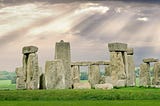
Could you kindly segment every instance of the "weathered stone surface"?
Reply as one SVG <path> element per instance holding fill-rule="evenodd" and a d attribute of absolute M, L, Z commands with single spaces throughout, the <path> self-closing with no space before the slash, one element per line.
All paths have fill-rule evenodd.
<path fill-rule="evenodd" d="M 150 72 L 149 73 L 150 68 L 150 64 L 146 63 L 142 63 L 140 66 L 140 75 L 139 80 L 140 78 L 139 86 L 142 86 L 147 87 L 151 85 Z"/>
<path fill-rule="evenodd" d="M 134 49 L 132 48 L 127 48 L 127 55 L 133 55 L 134 53 Z"/>
<path fill-rule="evenodd" d="M 160 85 L 160 62 L 156 62 L 154 65 L 154 73 L 153 84 L 156 85 Z"/>
<path fill-rule="evenodd" d="M 110 59 L 111 63 L 110 61 L 111 76 L 113 86 L 116 86 L 118 80 L 126 80 L 125 66 L 124 63 L 123 56 L 121 52 L 110 52 Z"/>
<path fill-rule="evenodd" d="M 72 88 L 73 81 L 72 80 L 71 65 L 71 58 L 70 47 L 70 43 L 68 42 L 64 42 L 62 39 L 60 42 L 56 43 L 55 50 L 55 59 L 61 59 L 63 62 L 64 69 L 65 71 L 64 70 L 65 76 L 65 84 L 66 88 Z"/>
<path fill-rule="evenodd" d="M 144 64 L 145 63 L 154 62 L 158 62 L 160 60 L 152 58 L 146 58 L 148 59 L 143 59 Z"/>
<path fill-rule="evenodd" d="M 116 87 L 124 87 L 126 84 L 126 80 L 118 80 L 116 84 Z"/>
<path fill-rule="evenodd" d="M 95 89 L 98 89 L 109 90 L 113 89 L 113 85 L 109 83 L 104 83 L 106 84 L 97 84 L 95 85 Z"/>
<path fill-rule="evenodd" d="M 80 81 L 80 70 L 79 66 L 72 66 L 71 69 L 72 73 L 73 83 L 79 83 Z"/>
<path fill-rule="evenodd" d="M 122 52 L 127 51 L 127 44 L 123 43 L 109 43 L 108 46 L 110 52 Z"/>
<path fill-rule="evenodd" d="M 25 80 L 23 69 L 22 67 L 18 67 L 18 69 L 17 67 L 15 71 L 16 73 L 17 78 L 16 81 L 16 89 L 26 89 L 26 85 Z"/>
<path fill-rule="evenodd" d="M 122 55 L 124 63 L 125 72 L 126 76 L 126 86 L 127 84 L 127 78 L 129 73 L 128 66 L 128 57 L 127 52 L 123 52 Z"/>
<path fill-rule="evenodd" d="M 108 61 L 97 61 L 93 62 L 89 61 L 84 61 L 80 62 L 73 62 L 72 61 L 71 66 L 83 66 L 96 65 L 109 65 L 111 63 Z"/>
<path fill-rule="evenodd" d="M 107 77 L 103 75 L 101 76 L 100 77 L 99 84 L 104 84 L 105 82 L 105 78 Z"/>
<path fill-rule="evenodd" d="M 111 83 L 112 85 L 112 78 L 110 76 L 106 76 L 105 79 L 105 83 Z"/>
<path fill-rule="evenodd" d="M 89 66 L 89 71 L 88 80 L 91 85 L 92 88 L 94 88 L 95 84 L 99 84 L 100 78 L 100 69 L 98 65 L 93 65 Z"/>
<path fill-rule="evenodd" d="M 26 81 L 27 89 L 39 89 L 39 84 L 40 74 L 39 70 L 40 72 L 38 64 L 38 55 L 34 53 L 30 53 L 32 54 L 29 54 L 27 62 L 28 63 L 27 66 L 27 77 Z"/>
<path fill-rule="evenodd" d="M 25 54 L 36 53 L 38 50 L 38 48 L 34 46 L 27 46 L 23 48 L 22 53 Z"/>
<path fill-rule="evenodd" d="M 22 51 L 23 55 L 23 64 L 22 71 L 21 71 L 23 75 L 23 80 L 21 80 L 22 78 L 19 76 L 17 76 L 17 82 L 24 83 L 23 85 L 25 85 L 25 89 L 39 89 L 40 78 L 40 74 L 42 73 L 41 71 L 43 70 L 39 69 L 38 62 L 38 55 L 36 53 L 38 50 L 38 48 L 34 46 L 27 46 L 25 47 L 24 47 Z"/>
<path fill-rule="evenodd" d="M 89 82 L 81 82 L 79 83 L 74 83 L 73 86 L 74 89 L 91 89 L 91 86 Z"/>
<path fill-rule="evenodd" d="M 28 55 L 23 55 L 23 70 L 25 82 L 27 79 L 27 65 L 28 59 Z"/>
<path fill-rule="evenodd" d="M 47 61 L 45 67 L 45 73 L 46 85 L 46 89 L 64 89 L 66 88 L 65 77 L 65 71 L 63 61 L 61 59 L 57 60 L 59 59 L 52 61 Z"/>
<path fill-rule="evenodd" d="M 61 41 L 56 43 L 55 50 L 55 59 L 60 59 L 65 60 L 71 62 L 71 58 L 70 47 L 70 43 L 68 42 L 64 42 L 62 39 Z"/>
<path fill-rule="evenodd" d="M 111 70 L 109 65 L 105 66 L 105 76 L 111 76 Z"/>
<path fill-rule="evenodd" d="M 135 71 L 135 67 L 133 55 L 128 55 L 128 71 L 127 82 L 127 86 L 135 86 L 136 82 L 135 84 L 136 80 Z"/>

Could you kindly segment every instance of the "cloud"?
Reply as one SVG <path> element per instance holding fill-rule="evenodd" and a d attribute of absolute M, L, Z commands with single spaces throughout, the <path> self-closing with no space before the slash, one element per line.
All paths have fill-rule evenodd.
<path fill-rule="evenodd" d="M 63 3 L 42 3 L 38 2 L 34 3 L 27 3 L 15 5 L 10 5 L 0 9 L 0 15 L 4 14 L 3 17 L 0 17 L 0 47 L 4 55 L 0 56 L 1 62 L 0 70 L 8 69 L 9 70 L 13 70 L 14 66 L 21 66 L 21 56 L 22 58 L 21 50 L 23 46 L 30 45 L 34 45 L 39 47 L 39 59 L 40 65 L 44 67 L 45 61 L 48 60 L 53 60 L 54 56 L 54 49 L 55 43 L 62 39 L 71 43 L 72 56 L 72 60 L 76 61 L 85 60 L 105 60 L 109 59 L 109 54 L 107 46 L 107 43 L 112 42 L 121 42 L 128 43 L 130 46 L 135 48 L 135 58 L 137 65 L 139 64 L 144 57 L 158 57 L 160 43 L 159 30 L 160 27 L 159 20 L 160 15 L 159 14 L 160 6 L 156 4 L 147 4 L 147 6 L 145 4 L 122 2 L 112 2 L 105 1 L 101 2 L 73 2 L 67 4 Z M 4 65 L 8 63 L 12 65 Z M 8 59 L 8 55 L 10 56 Z M 11 53 L 12 55 L 8 54 Z"/>

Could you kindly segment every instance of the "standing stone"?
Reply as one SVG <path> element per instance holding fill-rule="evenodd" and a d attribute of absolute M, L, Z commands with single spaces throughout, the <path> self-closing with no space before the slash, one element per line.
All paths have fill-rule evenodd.
<path fill-rule="evenodd" d="M 111 77 L 113 85 L 114 86 L 116 86 L 119 79 L 120 80 L 126 80 L 125 66 L 124 63 L 123 57 L 121 52 L 110 52 L 110 61 L 111 61 L 110 65 L 111 73 Z"/>
<path fill-rule="evenodd" d="M 122 52 L 123 59 L 124 63 L 125 72 L 126 76 L 126 85 L 127 83 L 127 78 L 129 73 L 128 70 L 129 72 L 128 67 L 128 57 L 127 52 Z"/>
<path fill-rule="evenodd" d="M 135 86 L 136 84 L 135 85 L 136 80 L 135 71 L 135 67 L 133 53 L 133 48 L 129 48 L 127 51 L 128 65 L 128 69 L 127 82 L 127 86 Z"/>
<path fill-rule="evenodd" d="M 72 75 L 73 81 L 73 83 L 79 83 L 80 81 L 80 70 L 79 66 L 72 66 L 71 69 L 72 73 L 73 77 Z"/>
<path fill-rule="evenodd" d="M 27 64 L 28 62 L 27 67 L 27 78 L 26 82 L 27 86 L 27 89 L 39 89 L 39 80 L 40 76 L 39 73 L 40 75 L 39 71 L 38 60 L 38 55 L 34 53 L 32 53 L 30 54 L 29 55 L 28 59 Z"/>
<path fill-rule="evenodd" d="M 135 84 L 136 80 L 135 71 L 135 66 L 134 62 L 133 55 L 128 55 L 128 71 L 127 82 L 127 86 L 133 86 L 137 85 Z"/>
<path fill-rule="evenodd" d="M 46 62 L 45 69 L 46 86 L 46 89 L 64 89 L 66 88 L 65 75 L 65 70 L 64 65 L 62 61 L 63 60 L 58 59 L 60 60 L 48 61 Z"/>
<path fill-rule="evenodd" d="M 21 70 L 23 70 L 25 82 L 26 82 L 27 78 L 27 67 L 28 55 L 23 55 L 23 69 Z"/>
<path fill-rule="evenodd" d="M 16 72 L 15 70 L 17 76 L 16 83 L 16 89 L 26 89 L 26 84 L 24 75 L 23 68 L 21 67 L 16 68 Z"/>
<path fill-rule="evenodd" d="M 56 43 L 55 50 L 55 59 L 61 59 L 63 62 L 63 64 L 65 71 L 64 70 L 65 76 L 65 84 L 66 88 L 72 88 L 73 80 L 72 82 L 71 67 L 71 58 L 70 47 L 70 43 L 68 42 L 64 42 L 62 39 L 60 42 Z"/>
<path fill-rule="evenodd" d="M 89 66 L 89 74 L 88 78 L 89 82 L 90 83 L 92 88 L 96 87 L 95 86 L 95 84 L 99 84 L 100 78 L 100 69 L 98 65 L 93 65 Z"/>
<path fill-rule="evenodd" d="M 139 86 L 142 86 L 147 87 L 151 85 L 150 72 L 150 64 L 148 63 L 142 63 L 140 66 L 140 79 Z"/>
<path fill-rule="evenodd" d="M 127 51 L 127 44 L 123 43 L 109 43 L 108 46 L 108 48 L 110 52 L 110 63 L 111 77 L 113 86 L 126 85 L 126 81 L 128 80 L 126 80 L 128 73 L 128 66 Z M 123 85 L 122 83 L 123 81 Z"/>
<path fill-rule="evenodd" d="M 23 70 L 22 68 L 24 75 L 23 74 L 25 81 L 26 85 L 26 89 L 39 89 L 40 75 L 41 72 L 40 72 L 38 64 L 38 55 L 36 53 L 38 50 L 38 48 L 34 46 L 27 46 L 22 49 L 23 57 Z"/>
<path fill-rule="evenodd" d="M 156 85 L 160 85 L 160 62 L 156 62 L 154 65 L 154 73 L 153 84 Z"/>

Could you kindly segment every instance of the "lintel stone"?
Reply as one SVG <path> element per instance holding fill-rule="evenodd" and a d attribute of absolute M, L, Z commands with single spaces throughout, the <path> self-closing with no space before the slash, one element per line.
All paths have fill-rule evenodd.
<path fill-rule="evenodd" d="M 38 47 L 32 46 L 25 46 L 27 47 L 23 47 L 22 53 L 25 54 L 36 53 L 38 51 Z"/>
<path fill-rule="evenodd" d="M 127 51 L 127 55 L 133 55 L 134 53 L 134 49 L 132 48 L 128 48 Z"/>
<path fill-rule="evenodd" d="M 123 43 L 108 43 L 108 47 L 110 52 L 126 52 L 127 50 L 127 44 Z"/>
<path fill-rule="evenodd" d="M 147 63 L 154 62 L 158 62 L 160 60 L 153 58 L 147 58 L 142 60 L 144 61 L 142 62 Z"/>

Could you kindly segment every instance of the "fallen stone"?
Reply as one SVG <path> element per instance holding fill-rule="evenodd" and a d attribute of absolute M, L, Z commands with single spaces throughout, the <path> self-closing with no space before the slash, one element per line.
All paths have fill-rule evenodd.
<path fill-rule="evenodd" d="M 91 89 L 91 86 L 89 82 L 81 82 L 79 83 L 74 83 L 73 86 L 74 89 Z"/>
<path fill-rule="evenodd" d="M 160 60 L 152 58 L 146 58 L 148 59 L 143 59 L 144 64 L 145 63 L 156 62 L 157 62 Z"/>
<path fill-rule="evenodd" d="M 126 83 L 126 80 L 118 80 L 116 84 L 116 87 L 125 87 Z"/>
<path fill-rule="evenodd" d="M 108 46 L 110 52 L 126 52 L 127 50 L 127 44 L 123 43 L 109 43 Z"/>
<path fill-rule="evenodd" d="M 22 53 L 25 54 L 36 53 L 38 50 L 38 48 L 34 46 L 25 46 L 27 47 L 23 47 Z"/>
<path fill-rule="evenodd" d="M 109 90 L 113 89 L 113 85 L 109 83 L 104 83 L 106 84 L 97 84 L 95 85 L 95 89 L 98 89 Z"/>

